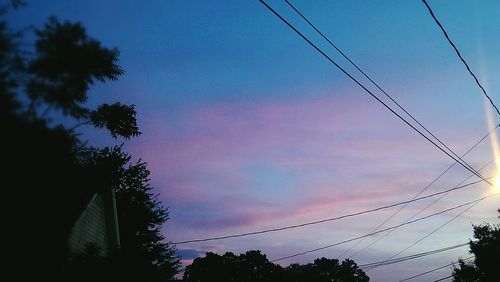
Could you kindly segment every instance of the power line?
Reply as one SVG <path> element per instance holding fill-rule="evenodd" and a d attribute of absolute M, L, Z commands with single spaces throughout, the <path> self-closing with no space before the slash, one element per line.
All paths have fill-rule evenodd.
<path fill-rule="evenodd" d="M 423 137 L 430 142 L 444 153 L 457 162 L 459 162 L 462 166 L 482 179 L 486 182 L 491 186 L 494 187 L 492 183 L 487 180 L 473 169 L 471 169 L 466 165 L 455 158 L 424 134 L 384 102 L 381 100 L 355 78 L 345 70 L 339 65 L 323 51 L 304 35 L 263 0 L 259 1 L 265 6 L 276 16 L 281 20 L 290 28 L 295 32 L 310 45 L 334 65 L 375 99 L 409 126 Z M 315 249 L 289 256 L 278 259 L 279 260 L 285 259 L 323 249 L 327 247 L 331 247 L 335 245 L 331 245 L 324 247 Z M 353 240 L 348 240 L 342 243 L 351 242 Z M 355 239 L 360 239 L 367 236 L 363 236 Z M 408 224 L 408 222 L 402 225 Z M 378 231 L 375 233 L 379 233 Z"/>
<path fill-rule="evenodd" d="M 288 5 L 290 7 L 320 35 L 324 39 L 348 61 L 352 65 L 379 90 L 394 103 L 406 114 L 423 129 L 457 158 L 471 169 L 478 172 L 466 162 L 459 156 L 443 142 L 425 126 L 420 122 L 399 103 L 390 95 L 377 83 L 360 67 L 354 62 L 323 33 L 302 13 L 288 0 L 284 0 Z"/>
<path fill-rule="evenodd" d="M 333 218 L 325 219 L 317 221 L 294 225 L 263 230 L 259 231 L 237 234 L 214 237 L 199 239 L 188 240 L 176 242 L 173 244 L 183 244 L 197 242 L 201 242 L 233 238 L 273 232 L 306 226 L 340 219 L 348 217 L 355 216 L 403 204 L 409 201 L 404 201 L 396 204 L 356 213 Z M 330 58 L 292 26 L 269 6 L 265 2 L 260 1 L 287 24 L 319 52 L 328 59 L 366 91 L 407 124 L 418 132 L 425 138 L 457 162 L 470 171 L 466 166 L 455 159 L 426 136 L 424 135 L 410 124 L 403 118 L 361 84 L 353 77 L 338 65 Z M 481 179 L 491 185 L 493 185 L 482 176 Z M 432 195 L 415 199 L 416 200 L 427 198 Z M 475 184 L 481 181 L 469 184 L 470 185 Z"/>
<path fill-rule="evenodd" d="M 437 282 L 445 280 L 453 277 L 453 275 L 449 275 L 451 276 L 444 277 L 433 281 L 433 282 Z"/>
<path fill-rule="evenodd" d="M 407 221 L 411 220 L 430 207 L 436 203 L 449 193 L 444 193 L 439 197 L 410 217 Z M 395 230 L 391 230 L 381 236 L 368 245 L 358 251 L 351 256 L 352 257 L 356 256 L 357 255 L 374 244 L 381 240 L 385 237 L 392 233 Z M 493 163 L 494 159 L 492 159 L 492 160 L 488 162 L 479 169 L 479 172 L 490 164 Z M 459 186 L 463 184 L 474 175 L 471 175 L 456 185 Z M 398 211 L 402 209 L 404 207 L 408 204 L 404 204 Z M 380 228 L 381 226 L 380 224 L 376 229 Z"/>
<path fill-rule="evenodd" d="M 360 268 L 364 268 L 371 267 L 377 265 L 386 265 L 398 263 L 423 257 L 440 253 L 459 248 L 463 247 L 468 245 L 470 243 L 464 243 L 460 244 L 435 250 L 425 252 L 411 255 L 387 261 L 382 261 L 371 263 L 360 265 L 359 266 Z"/>
<path fill-rule="evenodd" d="M 435 178 L 426 186 L 416 194 L 413 198 L 416 198 L 424 192 L 450 170 L 456 165 L 456 162 L 451 165 L 439 175 Z M 462 159 L 464 157 L 480 144 L 484 140 L 500 126 L 498 124 L 494 129 L 489 132 L 477 142 L 462 155 Z M 402 206 L 372 230 L 375 231 L 382 227 L 386 223 L 404 209 L 408 204 Z M 353 257 L 357 255 L 366 249 L 382 239 L 386 236 L 390 234 L 392 231 L 384 234 L 368 245 L 353 254 L 351 257 Z M 342 257 L 362 242 L 364 240 L 360 240 L 337 257 Z M 461 185 L 467 181 L 472 175 L 460 182 L 458 185 Z M 490 164 L 493 160 L 492 160 L 479 169 L 478 171 L 480 171 L 485 167 Z M 429 207 L 438 201 L 436 200 L 428 206 L 423 209 L 425 209 Z M 424 210 L 422 210 L 409 219 L 410 220 Z M 444 194 L 438 199 L 441 199 L 445 194 Z"/>
<path fill-rule="evenodd" d="M 409 203 L 426 199 L 439 195 L 453 191 L 463 189 L 469 186 L 477 184 L 484 180 L 478 180 L 463 185 L 454 187 L 449 189 L 434 193 L 424 196 L 383 206 L 378 207 L 357 212 L 329 218 L 297 224 L 273 228 L 250 232 L 244 233 L 235 234 L 213 237 L 198 239 L 186 240 L 184 241 L 174 242 L 172 243 L 178 245 L 182 244 L 202 242 L 219 240 L 242 237 L 287 230 L 309 226 L 338 220 L 362 215 L 382 210 L 391 208 Z M 491 179 L 492 177 L 487 178 Z"/>
<path fill-rule="evenodd" d="M 496 111 L 498 115 L 500 115 L 500 111 L 494 103 L 490 96 L 488 94 L 485 89 L 481 84 L 478 79 L 465 60 L 456 46 L 451 39 L 443 26 L 440 22 L 436 17 L 433 11 L 429 5 L 426 0 L 422 0 L 423 4 L 424 3 L 428 10 L 431 16 L 439 27 L 443 33 L 449 43 L 453 48 L 460 59 L 465 66 L 470 75 L 472 76 L 478 86 L 482 91 L 485 96 L 489 101 Z"/>
<path fill-rule="evenodd" d="M 396 257 L 407 250 L 416 245 L 428 237 L 432 235 L 462 215 L 466 212 L 468 211 L 478 204 L 479 204 L 480 201 L 474 203 L 452 218 L 432 231 L 427 234 L 411 244 L 407 247 L 397 253 L 386 260 L 394 259 L 392 258 Z M 500 194 L 498 193 L 489 193 L 487 197 L 493 195 Z M 369 271 L 370 271 L 378 267 L 379 266 L 374 266 L 374 267 L 368 270 Z"/>
<path fill-rule="evenodd" d="M 262 0 L 259 1 L 264 5 L 273 13 L 278 17 L 314 48 L 319 52 L 339 69 L 350 78 L 364 90 L 409 126 L 416 131 L 435 146 L 457 162 L 459 162 L 463 167 L 472 172 L 492 186 L 494 185 L 485 179 L 467 164 L 461 162 L 456 159 L 421 132 L 405 119 L 386 104 L 376 96 L 357 80 L 334 61 L 292 25 L 280 15 L 266 3 Z M 338 245 L 341 243 L 345 243 L 362 238 L 358 237 L 353 239 L 352 239 L 341 242 L 312 250 L 277 259 L 273 261 L 289 258 L 319 250 Z M 458 208 L 470 204 L 474 204 L 474 206 L 481 201 L 487 198 L 498 195 L 497 194 L 493 194 L 474 201 L 470 202 L 466 204 L 462 205 L 437 213 L 430 215 L 433 216 L 439 214 L 443 212 Z M 385 229 L 386 230 L 392 229 L 411 223 L 430 217 L 431 216 L 427 216 L 418 219 Z M 374 234 L 368 234 L 368 236 L 373 235 L 382 231 L 372 232 Z"/>
<path fill-rule="evenodd" d="M 452 266 L 456 263 L 458 263 L 458 261 L 455 261 L 453 262 L 443 266 L 426 271 L 410 277 L 404 279 L 399 281 L 400 282 L 408 281 L 409 280 L 425 275 L 436 271 L 442 269 Z M 471 256 L 464 259 L 462 260 L 465 261 L 474 258 L 474 256 Z"/>
<path fill-rule="evenodd" d="M 489 135 L 489 134 L 484 137 L 463 155 L 459 156 L 430 131 L 390 95 L 377 83 L 360 67 L 348 56 L 338 47 L 322 32 L 302 13 L 288 0 L 284 0 L 292 10 L 293 10 L 305 21 L 324 39 L 337 51 L 352 65 L 366 78 L 374 85 L 387 97 L 401 109 L 405 113 L 414 121 L 456 157 L 463 162 L 470 168 L 476 171 L 462 159 L 466 155 L 483 140 Z M 414 197 L 417 197 L 421 194 L 456 164 L 454 162 L 451 166 L 435 179 Z M 375 228 L 374 231 L 381 227 L 389 220 L 397 214 L 407 206 L 404 205 Z M 347 253 L 354 248 L 364 240 L 360 240 L 355 244 L 345 251 L 338 257 L 341 257 Z M 495 129 L 498 127 L 496 125 Z"/>
<path fill-rule="evenodd" d="M 331 63 L 335 66 L 366 92 L 384 106 L 388 110 L 395 115 L 415 131 L 440 150 L 462 166 L 466 169 L 473 173 L 478 177 L 482 179 L 486 182 L 491 186 L 494 187 L 492 183 L 487 180 L 481 175 L 467 165 L 463 163 L 453 156 L 448 152 L 442 148 L 403 117 L 373 93 L 349 73 L 337 63 L 329 56 L 304 35 L 289 22 L 263 0 L 258 0 L 290 28 L 296 33 L 312 47 L 323 56 Z"/>
<path fill-rule="evenodd" d="M 386 265 L 398 263 L 423 257 L 440 253 L 459 248 L 469 245 L 469 243 L 463 243 L 456 245 L 442 248 L 425 252 L 415 254 L 395 259 L 387 261 L 382 261 L 358 265 L 359 268 L 364 268 L 371 267 L 377 265 Z"/>
<path fill-rule="evenodd" d="M 495 196 L 500 195 L 500 193 L 494 193 L 496 194 L 491 194 L 475 200 L 450 208 L 429 215 L 410 221 L 396 225 L 377 231 L 373 232 L 360 236 L 345 240 L 332 244 L 316 248 L 301 252 L 271 260 L 271 262 L 274 262 L 295 257 L 322 250 L 354 241 L 383 232 L 404 226 L 432 217 L 469 205 L 478 203 L 484 200 Z"/>

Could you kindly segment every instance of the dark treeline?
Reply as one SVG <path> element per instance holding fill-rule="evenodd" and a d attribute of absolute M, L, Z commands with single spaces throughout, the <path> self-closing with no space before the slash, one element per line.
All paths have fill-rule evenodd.
<path fill-rule="evenodd" d="M 186 267 L 184 274 L 184 280 L 190 282 L 206 282 L 213 281 L 228 282 L 232 281 L 245 282 L 308 282 L 312 281 L 317 282 L 362 282 L 369 281 L 369 277 L 360 269 L 359 269 L 354 261 L 347 259 L 341 262 L 335 259 L 320 258 L 311 263 L 302 265 L 298 264 L 291 264 L 290 266 L 284 267 L 269 261 L 266 256 L 259 251 L 249 251 L 243 254 L 237 255 L 230 252 L 220 255 L 209 252 L 204 257 L 195 259 L 192 264 Z"/>

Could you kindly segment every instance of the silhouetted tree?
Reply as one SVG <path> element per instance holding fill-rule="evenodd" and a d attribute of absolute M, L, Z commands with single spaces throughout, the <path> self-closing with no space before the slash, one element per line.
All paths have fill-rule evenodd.
<path fill-rule="evenodd" d="M 471 240 L 469 244 L 470 248 L 470 253 L 474 255 L 474 262 L 467 262 L 459 258 L 458 266 L 453 268 L 453 280 L 459 282 L 470 282 L 481 281 L 490 282 L 499 281 L 500 275 L 499 259 L 500 257 L 500 224 L 496 224 L 492 225 L 488 224 L 482 224 L 474 227 L 474 236 L 475 240 Z"/>
<path fill-rule="evenodd" d="M 114 255 L 115 264 L 120 266 L 119 276 L 137 281 L 167 281 L 173 278 L 177 271 L 179 260 L 176 256 L 173 246 L 164 242 L 164 237 L 161 233 L 161 228 L 168 218 L 168 211 L 158 200 L 157 195 L 152 193 L 152 188 L 149 184 L 149 172 L 145 162 L 130 163 L 131 156 L 121 151 L 121 146 L 106 148 L 97 152 L 92 158 L 96 162 L 95 166 L 99 167 L 109 175 L 105 178 L 110 180 L 110 185 L 115 189 L 118 208 L 118 220 L 120 227 L 121 250 Z"/>
<path fill-rule="evenodd" d="M 318 282 L 364 282 L 369 281 L 369 277 L 351 260 L 346 260 L 339 264 L 338 260 L 325 258 L 317 259 L 312 263 L 304 265 L 294 264 L 284 268 L 277 264 L 270 262 L 265 255 L 258 251 L 249 251 L 244 254 L 237 256 L 229 252 L 221 256 L 220 255 L 209 252 L 204 257 L 195 259 L 191 265 L 187 266 L 184 275 L 184 280 L 189 282 L 222 281 L 220 282 L 233 281 L 249 282 L 270 281 L 277 282 L 281 281 L 292 282 L 307 282 L 311 281 Z"/>
<path fill-rule="evenodd" d="M 177 273 L 178 260 L 171 245 L 165 242 L 159 230 L 168 218 L 168 213 L 151 191 L 146 164 L 141 162 L 130 164 L 131 157 L 121 151 L 121 147 L 100 149 L 88 147 L 73 131 L 79 126 L 85 124 L 107 129 L 113 137 L 131 138 L 140 134 L 136 122 L 134 106 L 118 103 L 104 104 L 94 109 L 87 108 L 88 90 L 96 81 L 116 80 L 123 72 L 117 64 L 119 50 L 102 47 L 98 41 L 87 36 L 84 28 L 79 23 L 61 22 L 51 17 L 44 28 L 36 31 L 35 49 L 30 56 L 22 56 L 16 42 L 21 38 L 19 34 L 9 32 L 5 21 L 0 20 L 0 112 L 3 152 L 0 166 L 3 195 L 9 215 L 5 227 L 8 244 L 15 247 L 7 249 L 6 256 L 12 266 L 8 270 L 16 273 L 15 280 L 23 281 L 34 277 L 38 280 L 57 280 L 64 275 L 86 272 L 88 276 L 80 275 L 80 281 L 93 280 L 92 273 L 142 281 L 168 281 Z M 118 211 L 123 248 L 106 259 L 96 257 L 95 249 L 89 248 L 88 252 L 67 263 L 69 256 L 66 240 L 73 224 L 94 193 L 110 188 L 115 189 L 119 207 Z M 50 119 L 48 113 L 61 112 L 67 119 Z M 68 120 L 76 122 L 75 126 L 66 127 Z M 12 1 L 10 5 L 19 6 L 23 1 Z M 77 280 L 75 276 L 65 280 Z"/>
<path fill-rule="evenodd" d="M 80 24 L 67 22 L 61 24 L 56 18 L 51 17 L 43 30 L 36 30 L 37 39 L 35 43 L 37 56 L 28 62 L 27 72 L 29 73 L 29 79 L 25 89 L 30 101 L 28 113 L 35 116 L 37 108 L 43 103 L 46 111 L 53 108 L 60 110 L 66 115 L 78 120 L 83 120 L 82 124 L 88 123 L 100 128 L 107 128 L 114 137 L 120 136 L 128 139 L 140 134 L 136 123 L 134 106 L 115 103 L 111 105 L 103 104 L 93 111 L 85 106 L 88 96 L 88 88 L 97 81 L 116 80 L 124 72 L 117 64 L 119 52 L 116 48 L 110 49 L 102 47 L 98 41 L 87 36 L 85 30 Z"/>

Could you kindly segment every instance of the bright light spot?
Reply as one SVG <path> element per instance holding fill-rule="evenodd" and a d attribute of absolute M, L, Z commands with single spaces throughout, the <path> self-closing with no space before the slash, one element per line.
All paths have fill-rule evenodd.
<path fill-rule="evenodd" d="M 492 183 L 496 186 L 492 188 L 494 193 L 500 192 L 500 148 L 497 136 L 497 132 L 498 130 L 497 128 L 498 124 L 495 119 L 493 115 L 493 111 L 491 107 L 490 102 L 485 98 L 483 98 L 484 104 L 484 112 L 486 115 L 486 121 L 490 130 L 496 129 L 490 136 L 490 140 L 492 152 L 495 159 L 496 170 L 496 174 L 494 183 Z M 483 67 L 485 63 L 481 63 L 480 71 L 482 76 L 485 80 L 485 87 L 489 93 L 488 84 L 488 77 L 486 72 Z M 480 52 L 481 62 L 485 61 L 482 55 L 482 52 Z"/>
<path fill-rule="evenodd" d="M 500 192 L 500 175 L 498 175 L 495 179 L 495 184 L 494 182 L 495 186 L 494 189 L 496 192 Z"/>

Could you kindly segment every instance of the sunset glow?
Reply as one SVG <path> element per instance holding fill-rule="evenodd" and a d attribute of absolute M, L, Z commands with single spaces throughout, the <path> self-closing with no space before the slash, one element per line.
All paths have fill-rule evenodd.
<path fill-rule="evenodd" d="M 439 192 L 467 183 L 479 183 L 446 193 L 434 205 L 435 197 L 409 203 L 396 216 L 390 217 L 400 206 L 337 221 L 246 237 L 176 245 L 184 267 L 207 252 L 239 254 L 248 250 L 262 250 L 271 259 L 315 249 L 319 251 L 281 261 L 283 265 L 312 262 L 319 257 L 336 258 L 348 250 L 343 259 L 354 253 L 358 265 L 384 260 L 404 249 L 462 211 L 452 210 L 434 217 L 398 228 L 378 242 L 381 234 L 370 236 L 349 251 L 356 241 L 324 249 L 320 248 L 366 234 L 383 222 L 380 229 L 401 224 L 425 209 L 419 216 L 424 216 L 483 197 L 485 193 L 500 192 L 500 149 L 498 139 L 498 116 L 420 1 L 292 1 L 327 36 L 388 93 L 459 156 L 474 169 L 466 169 L 423 138 L 368 94 L 298 36 L 257 1 L 210 1 L 154 0 L 148 1 L 55 0 L 51 1 L 32 1 L 11 15 L 14 30 L 22 30 L 29 26 L 42 26 L 49 16 L 54 15 L 61 19 L 81 22 L 92 36 L 100 40 L 103 46 L 120 50 L 120 65 L 126 72 L 120 80 L 105 85 L 95 82 L 91 104 L 122 102 L 135 105 L 141 135 L 130 140 L 113 139 L 101 130 L 83 126 L 76 132 L 98 148 L 123 144 L 124 150 L 148 164 L 153 192 L 170 212 L 164 231 L 165 240 L 171 242 L 244 233 L 319 220 L 384 206 Z M 500 105 L 500 35 L 500 1 L 449 1 L 432 1 L 433 8 L 496 105 Z M 472 237 L 472 224 L 496 221 L 500 196 L 481 202 L 442 229 L 399 255 L 406 256 L 466 242 Z M 384 266 L 370 271 L 371 282 L 397 281 L 469 255 L 466 247 L 404 263 Z M 404 113 L 306 24 L 282 1 L 268 0 L 269 4 L 274 7 L 369 90 L 405 117 Z M 429 281 L 450 275 L 450 269 L 446 267 L 429 276 Z M 493 188 L 476 176 L 474 168 L 493 183 Z"/>

